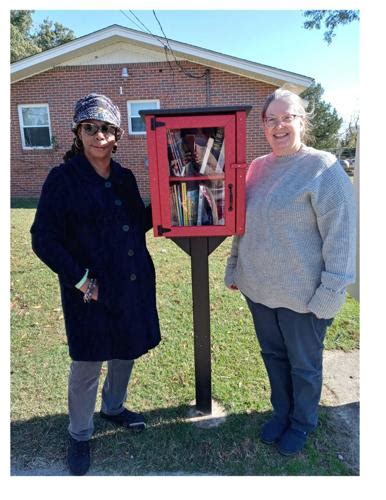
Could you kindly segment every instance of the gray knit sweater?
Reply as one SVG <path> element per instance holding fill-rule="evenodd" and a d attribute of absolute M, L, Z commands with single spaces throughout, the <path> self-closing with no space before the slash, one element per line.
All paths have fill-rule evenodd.
<path fill-rule="evenodd" d="M 246 230 L 244 235 L 233 239 L 231 254 L 227 262 L 225 281 L 226 286 L 234 284 L 252 301 L 263 304 L 271 308 L 284 307 L 300 313 L 313 312 L 318 318 L 330 318 L 336 315 L 345 300 L 345 288 L 355 280 L 355 248 L 356 212 L 352 185 L 346 173 L 333 155 L 303 145 L 297 154 L 285 157 L 277 157 L 272 153 L 254 160 L 251 164 L 247 174 Z"/>

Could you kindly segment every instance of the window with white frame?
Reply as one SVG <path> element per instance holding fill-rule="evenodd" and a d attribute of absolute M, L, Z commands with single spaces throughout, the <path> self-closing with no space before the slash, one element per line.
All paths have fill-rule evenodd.
<path fill-rule="evenodd" d="M 24 104 L 18 106 L 20 129 L 23 149 L 48 148 L 52 148 L 51 135 L 51 130 L 48 104 Z"/>
<path fill-rule="evenodd" d="M 144 122 L 139 114 L 139 110 L 160 109 L 160 100 L 135 100 L 127 102 L 128 114 L 128 126 L 129 134 L 134 135 L 142 135 L 146 133 L 145 123 Z"/>

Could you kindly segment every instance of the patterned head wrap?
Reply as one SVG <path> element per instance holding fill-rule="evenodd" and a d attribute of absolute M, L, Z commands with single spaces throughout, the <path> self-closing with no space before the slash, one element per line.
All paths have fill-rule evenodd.
<path fill-rule="evenodd" d="M 106 122 L 120 128 L 120 122 L 121 118 L 119 109 L 107 96 L 94 93 L 90 93 L 77 101 L 75 108 L 72 125 L 72 130 L 75 132 L 80 122 L 93 119 Z"/>

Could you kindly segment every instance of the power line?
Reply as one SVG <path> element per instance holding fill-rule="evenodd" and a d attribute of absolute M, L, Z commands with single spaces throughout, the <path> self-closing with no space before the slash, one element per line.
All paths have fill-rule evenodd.
<path fill-rule="evenodd" d="M 155 12 L 155 10 L 152 10 L 154 16 L 157 21 L 157 22 L 166 41 L 168 48 L 170 51 L 173 57 L 176 64 L 183 73 L 192 78 L 200 79 L 208 76 L 208 69 L 203 72 L 202 75 L 196 76 L 198 75 L 194 75 L 188 71 L 183 68 L 181 64 L 177 59 L 170 45 L 169 40 L 166 35 L 158 18 Z"/>
<path fill-rule="evenodd" d="M 147 32 L 153 36 L 155 36 L 152 33 L 144 24 L 135 14 L 132 10 L 129 10 L 129 11 L 139 22 L 145 29 Z"/>
<path fill-rule="evenodd" d="M 142 28 L 134 21 L 122 10 L 119 11 L 132 23 L 138 28 L 142 31 Z"/>
<path fill-rule="evenodd" d="M 191 78 L 200 79 L 208 76 L 208 69 L 204 71 L 201 75 L 194 75 L 185 69 L 177 59 L 172 48 L 171 48 L 169 40 L 165 33 L 161 24 L 154 10 L 152 10 L 154 16 L 160 28 L 166 42 L 166 43 L 157 36 L 152 33 L 147 27 L 132 10 L 128 10 L 135 18 L 140 24 L 137 23 L 132 19 L 121 9 L 121 13 L 132 23 L 143 32 L 142 26 L 146 31 L 146 32 L 159 41 L 164 48 L 165 52 L 166 60 L 170 68 L 173 69 L 169 60 L 167 56 L 167 51 L 169 50 L 174 59 L 175 63 L 179 70 Z"/>
<path fill-rule="evenodd" d="M 148 29 L 142 22 L 133 12 L 134 11 L 129 10 L 129 11 L 141 24 L 150 35 L 156 39 L 159 43 L 165 47 L 165 45 L 163 41 L 161 40 Z M 119 11 L 132 23 L 141 31 L 143 32 L 143 28 L 132 19 L 122 10 Z"/>
<path fill-rule="evenodd" d="M 169 59 L 168 55 L 168 51 L 170 51 L 176 65 L 180 71 L 190 78 L 199 79 L 206 78 L 206 85 L 207 103 L 209 104 L 211 99 L 210 92 L 210 72 L 208 68 L 200 75 L 195 75 L 185 69 L 181 63 L 175 55 L 168 38 L 165 33 L 161 24 L 154 10 L 152 10 L 154 16 L 159 26 L 165 40 L 161 40 L 158 36 L 154 35 L 132 10 L 129 11 L 133 17 L 139 22 L 141 26 L 140 26 L 132 19 L 121 9 L 121 13 L 132 23 L 143 32 L 142 27 L 154 38 L 163 46 L 167 63 L 171 70 L 174 71 L 174 69 Z"/>

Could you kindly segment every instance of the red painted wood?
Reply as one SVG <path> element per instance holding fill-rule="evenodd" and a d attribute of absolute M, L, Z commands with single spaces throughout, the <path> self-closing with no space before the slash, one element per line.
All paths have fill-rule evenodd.
<path fill-rule="evenodd" d="M 155 236 L 175 237 L 206 236 L 228 236 L 244 233 L 245 222 L 246 126 L 246 111 L 236 111 L 222 114 L 162 116 L 159 109 L 156 117 L 150 114 L 146 116 L 147 140 L 149 163 L 149 173 L 154 231 Z M 206 128 L 224 127 L 225 159 L 224 174 L 204 176 L 169 176 L 169 170 L 167 130 Z M 207 180 L 223 180 L 225 185 L 224 215 L 225 223 L 221 225 L 191 226 L 173 226 L 171 216 L 170 187 L 173 183 L 192 182 L 200 182 Z M 163 124 L 151 129 L 152 117 Z M 160 232 L 159 227 L 168 231 Z"/>

